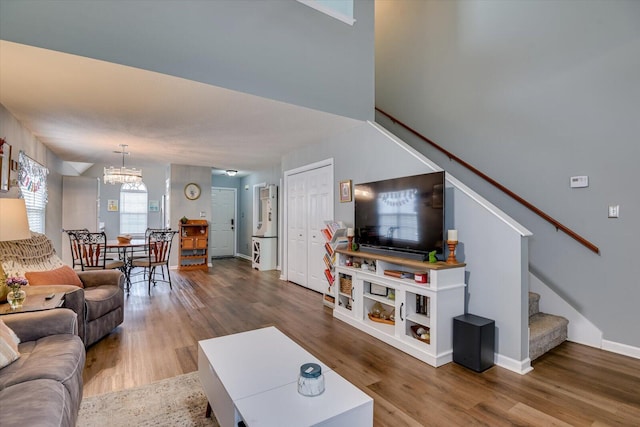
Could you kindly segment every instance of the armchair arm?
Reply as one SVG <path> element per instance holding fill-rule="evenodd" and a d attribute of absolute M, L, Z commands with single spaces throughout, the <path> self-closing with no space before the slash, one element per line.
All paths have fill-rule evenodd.
<path fill-rule="evenodd" d="M 69 309 L 61 308 L 41 311 L 9 314 L 2 316 L 4 323 L 15 332 L 22 342 L 33 341 L 50 335 L 65 334 L 72 334 L 77 335 L 78 329 L 78 322 L 76 313 Z"/>
<path fill-rule="evenodd" d="M 79 271 L 78 274 L 85 288 L 103 285 L 114 285 L 119 287 L 124 290 L 124 286 L 125 278 L 123 273 L 118 270 L 93 270 L 89 271 Z"/>

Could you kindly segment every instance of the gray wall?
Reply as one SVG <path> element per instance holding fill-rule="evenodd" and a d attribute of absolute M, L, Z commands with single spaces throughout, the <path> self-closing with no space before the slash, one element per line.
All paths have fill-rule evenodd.
<path fill-rule="evenodd" d="M 178 229 L 179 225 L 179 220 L 184 216 L 190 219 L 205 219 L 210 222 L 211 216 L 212 201 L 210 188 L 211 184 L 211 168 L 182 165 L 170 165 L 170 186 L 171 186 L 169 203 L 170 207 L 169 221 L 172 229 Z M 184 188 L 189 183 L 195 183 L 199 185 L 201 189 L 201 196 L 196 200 L 188 200 L 184 194 Z M 177 265 L 178 254 L 178 250 L 172 250 L 170 265 Z M 204 218 L 200 218 L 200 212 L 204 212 Z M 176 247 L 177 236 L 175 243 Z"/>
<path fill-rule="evenodd" d="M 281 176 L 280 165 L 275 165 L 271 168 L 262 170 L 245 177 L 241 180 L 241 186 L 238 192 L 238 220 L 239 224 L 238 231 L 238 252 L 248 257 L 252 256 L 251 239 L 253 232 L 253 186 L 260 183 L 273 184 L 278 185 L 278 203 L 281 207 L 281 191 L 280 182 Z M 278 214 L 281 218 L 282 213 L 280 208 Z M 278 236 L 280 241 L 282 236 Z M 278 265 L 280 259 L 278 257 Z"/>
<path fill-rule="evenodd" d="M 114 239 L 120 232 L 119 212 L 109 212 L 107 208 L 108 204 L 108 200 L 120 200 L 120 185 L 104 184 L 102 180 L 104 173 L 104 167 L 114 166 L 113 162 L 96 164 L 84 172 L 82 176 L 96 177 L 100 178 L 100 211 L 99 213 L 100 221 L 105 223 L 105 232 L 110 239 Z M 160 204 L 165 191 L 166 169 L 166 165 L 150 166 L 146 165 L 141 167 L 132 159 L 126 158 L 126 167 L 134 167 L 142 169 L 143 181 L 147 188 L 148 200 L 157 200 Z M 148 212 L 148 227 L 153 228 L 162 228 L 160 212 Z M 177 229 L 177 222 L 171 224 L 172 229 Z"/>
<path fill-rule="evenodd" d="M 359 119 L 373 119 L 374 54 L 373 31 L 374 1 L 356 1 L 354 15 L 357 24 L 350 26 L 292 0 L 253 1 L 249 0 L 177 0 L 97 1 L 57 0 L 3 1 L 0 17 L 0 38 L 11 41 L 113 62 L 168 74 Z"/>
<path fill-rule="evenodd" d="M 46 209 L 45 233 L 51 240 L 58 254 L 61 254 L 62 237 L 60 232 L 62 220 L 61 216 L 62 208 L 62 177 L 60 173 L 62 166 L 60 159 L 35 138 L 31 132 L 20 124 L 16 118 L 12 116 L 4 106 L 0 104 L 0 134 L 12 147 L 12 159 L 17 161 L 20 150 L 49 169 L 49 173 L 47 181 L 48 191 L 48 203 Z M 9 197 L 16 198 L 19 194 L 17 185 L 5 193 L 0 193 L 0 197 Z M 17 179 L 17 172 L 11 172 L 11 179 Z"/>
<path fill-rule="evenodd" d="M 638 271 L 633 256 L 639 231 L 640 201 L 633 176 L 640 153 L 638 116 L 640 89 L 640 2 L 595 0 L 586 2 L 562 1 L 419 1 L 376 1 L 376 105 L 451 151 L 599 246 L 602 255 L 596 255 L 493 188 L 381 116 L 376 119 L 500 207 L 533 232 L 530 247 L 530 270 L 603 331 L 604 340 L 640 347 Z M 590 187 L 583 189 L 569 189 L 569 177 L 588 174 Z M 620 219 L 607 219 L 607 206 L 620 204 Z"/>

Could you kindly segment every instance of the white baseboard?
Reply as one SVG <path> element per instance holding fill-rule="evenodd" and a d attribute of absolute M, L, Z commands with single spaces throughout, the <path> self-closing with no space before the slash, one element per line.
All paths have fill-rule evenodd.
<path fill-rule="evenodd" d="M 523 375 L 528 373 L 533 370 L 529 357 L 521 361 L 516 360 L 499 354 L 495 354 L 495 364 L 501 367 L 516 373 Z"/>
<path fill-rule="evenodd" d="M 640 348 L 628 345 L 606 340 L 602 340 L 602 349 L 608 351 L 638 359 L 640 359 Z"/>
<path fill-rule="evenodd" d="M 251 261 L 253 261 L 252 257 L 241 253 L 236 253 L 236 257 L 244 259 Z"/>

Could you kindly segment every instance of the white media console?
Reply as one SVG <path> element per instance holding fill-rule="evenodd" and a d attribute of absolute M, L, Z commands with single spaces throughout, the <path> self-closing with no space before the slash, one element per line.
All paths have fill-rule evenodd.
<path fill-rule="evenodd" d="M 337 249 L 338 260 L 335 270 L 335 302 L 333 316 L 433 366 L 437 367 L 452 361 L 453 318 L 464 313 L 465 283 L 465 263 L 448 264 L 444 262 L 431 263 L 390 256 Z M 404 278 L 387 275 L 385 271 L 389 274 L 401 272 L 416 273 L 427 273 L 428 283 L 418 283 L 412 278 Z M 380 318 L 380 307 L 384 314 Z"/>

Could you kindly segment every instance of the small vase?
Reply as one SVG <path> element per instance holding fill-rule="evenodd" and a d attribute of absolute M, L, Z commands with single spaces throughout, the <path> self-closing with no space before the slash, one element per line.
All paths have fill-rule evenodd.
<path fill-rule="evenodd" d="M 23 290 L 20 290 L 16 291 L 11 291 L 7 296 L 7 300 L 9 303 L 12 309 L 16 310 L 22 308 L 22 306 L 26 297 L 26 292 Z"/>

